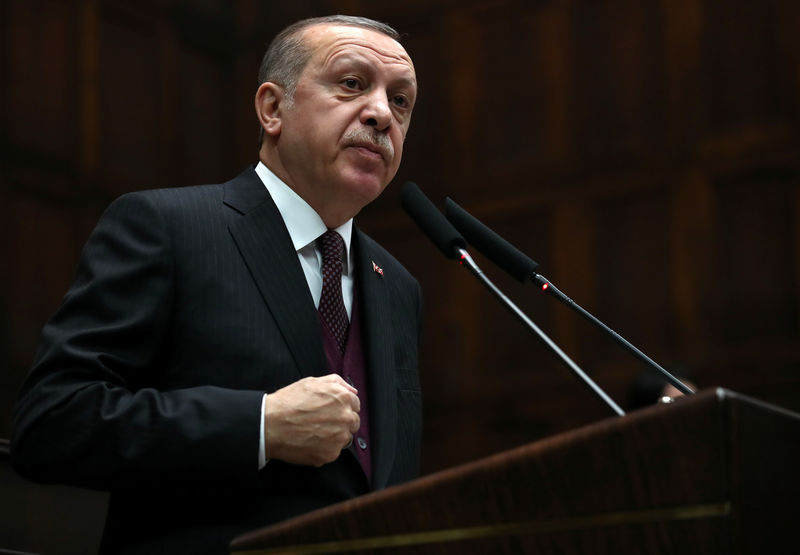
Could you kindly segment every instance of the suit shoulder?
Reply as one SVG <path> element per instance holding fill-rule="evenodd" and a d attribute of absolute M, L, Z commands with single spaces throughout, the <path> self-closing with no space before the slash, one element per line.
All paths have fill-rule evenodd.
<path fill-rule="evenodd" d="M 195 202 L 205 200 L 221 200 L 223 195 L 223 188 L 224 184 L 210 184 L 206 185 L 201 185 L 151 189 L 130 192 L 123 195 L 114 201 L 115 203 L 140 202 L 144 202 L 160 206 L 168 206 L 174 204 L 183 204 L 194 201 Z"/>
<path fill-rule="evenodd" d="M 114 200 L 104 212 L 103 219 L 133 218 L 146 221 L 149 217 L 157 220 L 170 221 L 179 215 L 189 211 L 196 214 L 208 213 L 221 204 L 223 196 L 222 184 L 142 190 L 126 193 Z"/>
<path fill-rule="evenodd" d="M 268 196 L 253 168 L 248 168 L 238 176 L 224 183 L 149 189 L 128 193 L 118 198 L 113 204 L 139 204 L 143 203 L 157 209 L 166 211 L 177 210 L 182 212 L 187 210 L 200 211 L 210 207 L 218 208 L 224 202 L 229 202 L 227 196 L 232 194 L 232 198 L 237 199 L 249 194 L 259 201 Z"/>

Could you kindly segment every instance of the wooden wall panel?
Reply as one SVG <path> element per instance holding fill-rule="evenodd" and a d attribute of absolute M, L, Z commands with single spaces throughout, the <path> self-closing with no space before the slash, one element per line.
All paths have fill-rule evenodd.
<path fill-rule="evenodd" d="M 731 127 L 755 121 L 775 119 L 784 113 L 784 108 L 777 100 L 786 97 L 778 92 L 782 87 L 775 87 L 781 71 L 779 65 L 782 61 L 778 51 L 779 45 L 776 40 L 777 19 L 780 15 L 773 2 L 763 6 L 748 2 L 737 2 L 729 3 L 706 1 L 704 5 L 706 37 L 714 39 L 704 41 L 704 87 L 708 94 L 709 123 L 713 131 L 719 130 L 723 131 Z"/>
<path fill-rule="evenodd" d="M 78 31 L 79 12 L 72 3 L 50 2 L 43 0 L 28 2 L 8 2 L 9 31 L 3 40 L 6 73 L 4 83 L 6 104 L 3 108 L 6 123 L 5 138 L 19 152 L 35 151 L 63 161 L 76 157 L 76 129 L 78 125 L 79 97 L 74 83 L 78 67 L 79 48 Z"/>
<path fill-rule="evenodd" d="M 440 31 L 442 35 L 442 51 L 438 53 L 437 59 L 442 66 L 441 93 L 437 95 L 438 107 L 448 124 L 440 133 L 442 142 L 438 150 L 447 173 L 442 178 L 451 186 L 468 188 L 474 185 L 471 178 L 479 168 L 480 157 L 476 140 L 476 123 L 482 111 L 488 108 L 485 104 L 485 97 L 492 82 L 482 74 L 487 62 L 485 49 L 481 47 L 485 42 L 485 30 L 473 14 L 453 11 L 442 18 Z M 432 84 L 423 85 L 433 89 L 436 85 Z"/>
<path fill-rule="evenodd" d="M 227 72 L 212 61 L 195 54 L 184 54 L 179 60 L 180 74 L 180 96 L 178 104 L 178 127 L 183 138 L 179 155 L 183 168 L 182 183 L 202 183 L 217 182 L 234 177 L 225 169 L 231 155 L 229 138 L 233 129 L 231 123 L 233 111 L 231 107 L 231 99 L 227 92 L 226 82 Z"/>
<path fill-rule="evenodd" d="M 663 89 L 665 98 L 662 104 L 651 107 L 652 111 L 661 113 L 665 120 L 667 138 L 665 146 L 671 151 L 680 154 L 690 151 L 692 145 L 705 131 L 706 124 L 705 117 L 706 104 L 702 88 L 701 46 L 705 37 L 703 5 L 696 0 L 662 0 L 659 4 L 659 24 L 654 34 L 661 46 L 660 51 L 656 53 L 656 59 L 663 59 L 663 68 L 660 73 L 660 85 Z"/>
<path fill-rule="evenodd" d="M 717 188 L 720 208 L 720 234 L 727 239 L 718 252 L 718 270 L 716 286 L 720 291 L 720 342 L 725 345 L 756 341 L 762 338 L 792 338 L 800 335 L 800 324 L 796 303 L 791 301 L 794 291 L 794 278 L 793 269 L 798 253 L 794 248 L 793 226 L 799 215 L 792 201 L 797 193 L 800 176 L 788 181 L 772 178 L 738 176 L 733 179 L 720 182 Z"/>
<path fill-rule="evenodd" d="M 676 351 L 684 353 L 688 357 L 695 359 L 708 348 L 712 341 L 714 320 L 711 316 L 711 302 L 707 291 L 713 291 L 716 286 L 714 254 L 718 245 L 717 201 L 708 176 L 695 170 L 675 178 L 671 185 L 669 225 L 669 285 L 671 293 L 671 305 L 675 321 Z"/>
<path fill-rule="evenodd" d="M 140 184 L 152 188 L 157 182 L 160 168 L 159 159 L 160 104 L 162 91 L 159 81 L 160 75 L 159 60 L 160 48 L 154 22 L 149 21 L 135 25 L 118 17 L 107 17 L 98 20 L 97 42 L 93 45 L 98 59 L 96 73 L 82 76 L 94 84 L 98 115 L 97 148 L 98 170 L 102 176 L 114 176 L 102 184 L 103 188 L 113 194 L 121 194 Z"/>

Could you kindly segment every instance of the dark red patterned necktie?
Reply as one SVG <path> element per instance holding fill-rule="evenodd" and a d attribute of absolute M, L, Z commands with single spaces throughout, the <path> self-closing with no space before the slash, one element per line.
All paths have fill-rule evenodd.
<path fill-rule="evenodd" d="M 322 253 L 322 291 L 318 310 L 339 345 L 340 352 L 344 353 L 349 327 L 349 322 L 342 295 L 342 279 L 344 240 L 336 231 L 329 230 L 319 238 L 319 243 Z"/>

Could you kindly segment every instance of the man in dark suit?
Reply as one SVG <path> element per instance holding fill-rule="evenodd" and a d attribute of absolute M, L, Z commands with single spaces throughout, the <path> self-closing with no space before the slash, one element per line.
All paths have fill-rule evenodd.
<path fill-rule="evenodd" d="M 421 405 L 416 364 L 421 301 L 418 284 L 390 254 L 352 225 L 354 216 L 381 193 L 397 171 L 416 93 L 415 70 L 394 29 L 367 19 L 337 16 L 300 22 L 279 33 L 264 57 L 255 104 L 263 135 L 258 164 L 225 184 L 132 193 L 119 198 L 107 210 L 86 245 L 72 287 L 47 327 L 33 369 L 20 394 L 12 440 L 12 460 L 20 473 L 33 479 L 110 490 L 111 497 L 102 550 L 117 553 L 224 553 L 231 538 L 238 533 L 413 478 L 418 471 Z"/>

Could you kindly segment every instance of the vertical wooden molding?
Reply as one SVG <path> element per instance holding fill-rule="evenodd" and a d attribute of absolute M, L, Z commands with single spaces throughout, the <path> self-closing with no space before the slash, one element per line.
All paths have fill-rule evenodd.
<path fill-rule="evenodd" d="M 683 357 L 694 358 L 710 348 L 713 337 L 712 322 L 705 316 L 711 307 L 704 297 L 704 293 L 714 286 L 710 282 L 716 274 L 714 264 L 716 248 L 717 210 L 714 192 L 708 176 L 695 169 L 676 180 L 672 188 L 669 243 L 670 255 L 670 283 L 673 311 L 676 316 L 675 333 L 677 344 Z"/>
<path fill-rule="evenodd" d="M 273 38 L 264 33 L 259 7 L 261 3 L 256 0 L 239 0 L 235 5 L 233 17 L 239 50 L 232 63 L 232 105 L 235 110 L 232 123 L 233 130 L 232 147 L 233 145 L 232 166 L 237 173 L 247 164 L 253 163 L 258 157 L 257 139 L 259 126 L 254 109 L 254 98 L 257 87 L 257 75 L 261 59 L 267 48 L 266 40 Z M 259 45 L 256 47 L 248 47 L 244 45 Z"/>
<path fill-rule="evenodd" d="M 100 135 L 99 80 L 99 49 L 100 45 L 98 4 L 96 0 L 83 0 L 81 8 L 80 31 L 81 40 L 80 47 L 80 72 L 81 122 L 80 167 L 84 178 L 94 176 L 98 170 Z"/>
<path fill-rule="evenodd" d="M 612 43 L 614 80 L 618 106 L 621 111 L 620 118 L 620 131 L 623 141 L 622 146 L 625 152 L 635 153 L 642 150 L 642 143 L 646 144 L 653 139 L 653 129 L 645 130 L 647 115 L 644 108 L 645 98 L 645 84 L 649 76 L 649 65 L 653 61 L 648 59 L 648 43 L 650 39 L 647 35 L 646 17 L 647 9 L 644 4 L 638 0 L 628 0 L 619 4 L 611 12 L 619 23 L 616 27 L 615 36 Z"/>
<path fill-rule="evenodd" d="M 548 161 L 558 161 L 567 159 L 574 150 L 572 133 L 574 125 L 571 116 L 571 104 L 574 100 L 571 96 L 572 83 L 570 69 L 573 55 L 571 37 L 571 13 L 569 5 L 562 2 L 542 8 L 537 16 L 538 21 L 534 33 L 539 51 L 535 57 L 542 63 L 538 71 L 545 86 L 545 107 L 544 118 L 547 140 L 546 145 Z"/>
<path fill-rule="evenodd" d="M 491 86 L 481 79 L 485 59 L 484 38 L 481 27 L 475 20 L 474 16 L 464 9 L 454 9 L 446 14 L 442 33 L 443 47 L 445 51 L 442 83 L 446 90 L 441 96 L 444 109 L 449 111 L 446 120 L 449 124 L 449 129 L 442 152 L 443 164 L 453 179 L 466 184 L 468 179 L 474 180 L 479 158 L 477 150 L 476 129 L 477 113 L 483 106 L 491 104 Z"/>
<path fill-rule="evenodd" d="M 173 30 L 166 16 L 162 15 L 159 19 L 157 25 L 158 44 L 160 57 L 159 61 L 160 83 L 158 134 L 160 144 L 158 165 L 159 179 L 165 181 L 162 185 L 173 186 L 181 182 L 182 172 L 180 141 L 185 140 L 178 131 L 178 115 L 180 111 L 180 77 L 179 52 Z"/>
<path fill-rule="evenodd" d="M 702 61 L 703 21 L 703 13 L 700 0 L 662 0 L 663 42 L 667 91 L 667 130 L 668 144 L 680 150 L 687 150 L 692 145 L 684 144 L 687 140 L 702 137 L 705 127 L 704 111 L 706 102 L 699 79 Z"/>

